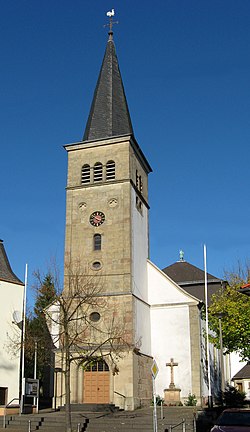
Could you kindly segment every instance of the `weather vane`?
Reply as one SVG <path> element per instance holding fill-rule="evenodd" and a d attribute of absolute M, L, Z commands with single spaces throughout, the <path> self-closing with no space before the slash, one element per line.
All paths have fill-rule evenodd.
<path fill-rule="evenodd" d="M 112 37 L 113 31 L 113 26 L 114 24 L 118 24 L 118 21 L 113 21 L 113 17 L 115 14 L 115 12 L 113 8 L 112 10 L 107 12 L 106 14 L 109 18 L 109 23 L 104 25 L 104 27 L 110 26 L 109 27 L 109 35 L 111 35 Z"/>
<path fill-rule="evenodd" d="M 180 261 L 184 261 L 184 252 L 182 249 L 179 251 Z"/>

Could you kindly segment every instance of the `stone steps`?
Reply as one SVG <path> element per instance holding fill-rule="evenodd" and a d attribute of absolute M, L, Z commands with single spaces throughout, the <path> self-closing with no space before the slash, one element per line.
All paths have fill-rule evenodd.
<path fill-rule="evenodd" d="M 123 411 L 118 407 L 113 404 L 93 404 L 89 403 L 83 404 L 71 404 L 71 412 L 116 412 Z M 65 411 L 65 404 L 64 406 L 60 406 L 57 411 Z"/>
<path fill-rule="evenodd" d="M 145 410 L 139 410 L 132 413 L 125 412 L 112 415 L 114 416 L 107 415 L 99 416 L 89 414 L 89 422 L 85 432 L 121 432 L 125 431 L 142 432 L 153 432 L 153 408 Z M 163 419 L 160 418 L 160 408 L 157 413 L 158 419 L 158 432 L 164 432 L 168 429 L 170 425 L 175 425 L 181 422 L 184 417 L 186 424 L 186 432 L 193 432 L 193 423 L 194 417 L 192 409 L 175 410 L 163 408 Z M 183 430 L 181 425 L 173 429 L 177 432 L 181 432 Z"/>
<path fill-rule="evenodd" d="M 13 416 L 8 417 L 6 423 L 6 428 L 8 431 L 13 430 L 23 432 L 28 432 L 30 427 L 31 432 L 37 431 L 48 432 L 63 432 L 65 429 L 65 413 L 58 415 L 58 413 L 53 413 L 42 416 L 38 414 L 31 415 Z M 74 430 L 77 431 L 78 422 L 81 425 L 80 432 L 84 432 L 87 427 L 88 419 L 80 414 L 72 415 L 72 425 Z"/>
<path fill-rule="evenodd" d="M 105 412 L 84 411 L 78 412 L 72 411 L 72 425 L 74 430 L 77 431 L 77 426 L 80 422 L 80 432 L 87 432 L 149 432 L 153 432 L 153 407 L 146 409 L 141 409 L 131 412 L 126 411 L 121 412 L 117 411 L 113 412 L 103 411 Z M 7 428 L 8 432 L 28 432 L 29 428 L 29 421 L 30 419 L 31 432 L 37 431 L 46 432 L 65 432 L 65 412 L 58 412 L 42 413 L 38 414 L 17 416 L 10 416 L 7 420 Z M 168 430 L 170 425 L 175 425 L 181 422 L 184 417 L 186 424 L 186 432 L 193 432 L 193 409 L 181 408 L 174 408 L 163 407 L 163 419 L 160 418 L 161 413 L 160 408 L 157 409 L 158 423 L 158 432 L 164 432 Z M 174 432 L 182 432 L 182 426 L 180 425 L 174 429 Z"/>

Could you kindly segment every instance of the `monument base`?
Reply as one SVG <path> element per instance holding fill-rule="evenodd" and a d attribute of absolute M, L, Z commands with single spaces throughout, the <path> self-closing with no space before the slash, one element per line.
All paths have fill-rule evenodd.
<path fill-rule="evenodd" d="M 166 405 L 174 404 L 178 404 L 180 401 L 180 395 L 181 389 L 175 388 L 171 388 L 167 389 L 164 389 L 164 401 Z"/>

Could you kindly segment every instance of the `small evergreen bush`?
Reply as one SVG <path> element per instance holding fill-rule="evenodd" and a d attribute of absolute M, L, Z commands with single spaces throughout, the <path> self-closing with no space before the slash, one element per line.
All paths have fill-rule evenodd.
<path fill-rule="evenodd" d="M 239 391 L 236 387 L 229 385 L 228 385 L 225 390 L 223 394 L 223 404 L 227 407 L 243 407 L 245 402 L 245 398 L 246 394 L 243 392 Z"/>
<path fill-rule="evenodd" d="M 192 394 L 190 392 L 186 401 L 184 403 L 185 406 L 196 406 L 197 404 L 197 400 L 195 394 Z"/>

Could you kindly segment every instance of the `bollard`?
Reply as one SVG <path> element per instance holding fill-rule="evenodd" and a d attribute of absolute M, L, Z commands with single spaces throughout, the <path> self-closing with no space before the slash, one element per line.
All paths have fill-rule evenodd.
<path fill-rule="evenodd" d="M 193 424 L 193 432 L 196 432 L 196 413 L 194 413 Z"/>
<path fill-rule="evenodd" d="M 77 432 L 80 432 L 80 423 L 78 423 L 77 426 Z"/>
<path fill-rule="evenodd" d="M 183 424 L 182 431 L 185 432 L 186 432 L 186 426 L 185 419 L 183 419 L 183 423 L 182 426 Z"/>
<path fill-rule="evenodd" d="M 28 432 L 31 432 L 31 420 L 29 420 L 28 423 Z"/>

